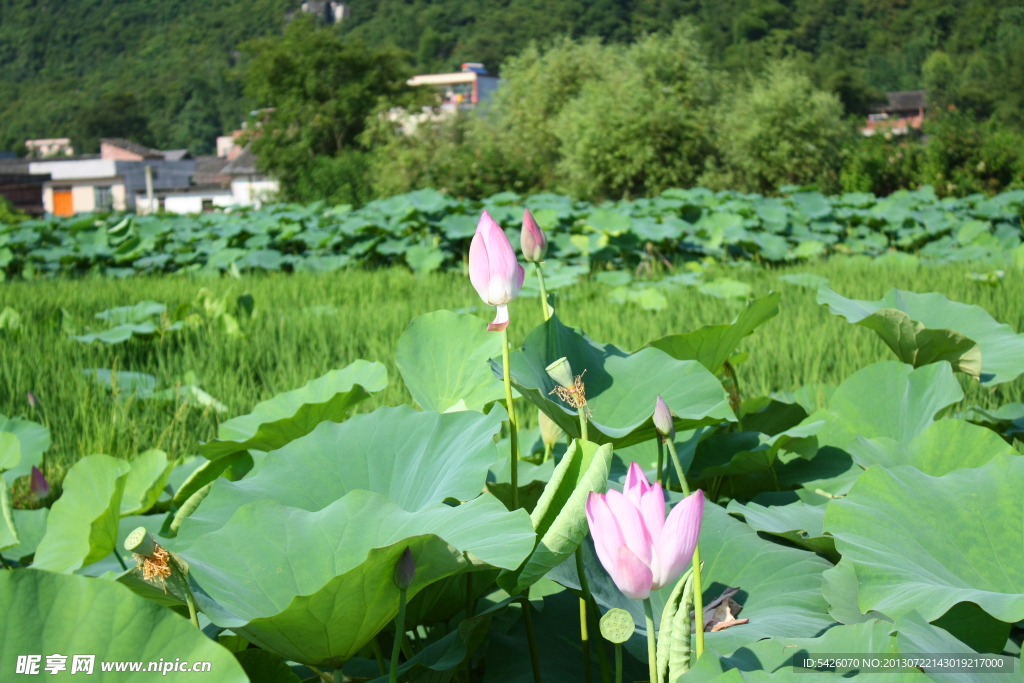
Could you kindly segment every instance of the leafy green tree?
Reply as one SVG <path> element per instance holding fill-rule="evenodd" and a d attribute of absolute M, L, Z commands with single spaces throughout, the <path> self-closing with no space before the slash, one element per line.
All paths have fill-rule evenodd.
<path fill-rule="evenodd" d="M 771 193 L 783 185 L 812 185 L 826 192 L 838 188 L 843 147 L 852 134 L 851 126 L 844 119 L 842 105 L 837 96 L 816 88 L 808 76 L 796 69 L 791 63 L 779 62 L 769 69 L 764 78 L 756 79 L 748 86 L 739 88 L 721 102 L 716 109 L 716 137 L 720 159 L 712 161 L 701 181 L 713 187 L 741 189 L 752 192 Z"/>
<path fill-rule="evenodd" d="M 104 96 L 90 103 L 79 112 L 72 138 L 77 153 L 95 153 L 100 151 L 100 139 L 104 137 L 116 137 L 123 138 L 145 145 L 152 145 L 154 142 L 143 107 L 133 93 L 121 92 Z"/>
<path fill-rule="evenodd" d="M 250 42 L 245 48 L 252 56 L 246 78 L 246 93 L 263 109 L 249 121 L 251 145 L 262 167 L 281 181 L 282 193 L 287 199 L 304 200 L 321 198 L 313 188 L 324 187 L 323 178 L 355 188 L 367 186 L 363 162 L 355 162 L 355 156 L 366 152 L 358 140 L 369 119 L 391 103 L 396 103 L 409 94 L 405 55 L 394 48 L 371 50 L 361 40 L 341 38 L 337 32 L 307 16 L 299 16 L 289 25 L 281 39 L 265 38 Z M 363 190 L 358 190 L 349 198 L 354 202 Z M 345 159 L 337 162 L 323 162 L 322 158 Z"/>

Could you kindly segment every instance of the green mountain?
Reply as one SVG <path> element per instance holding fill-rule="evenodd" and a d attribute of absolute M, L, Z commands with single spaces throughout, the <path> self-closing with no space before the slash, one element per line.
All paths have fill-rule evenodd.
<path fill-rule="evenodd" d="M 371 0 L 350 0 L 351 14 L 337 29 L 375 46 L 390 42 L 410 52 L 410 71 L 455 69 L 462 61 L 480 61 L 497 73 L 503 59 L 535 41 L 541 44 L 559 35 L 596 36 L 608 41 L 627 41 L 668 26 L 683 15 L 697 25 L 713 65 L 735 75 L 757 68 L 771 58 L 790 57 L 802 62 L 820 85 L 839 93 L 849 111 L 862 111 L 886 91 L 926 87 L 925 64 L 937 50 L 949 56 L 942 73 L 983 117 L 1002 110 L 1020 112 L 1020 89 L 999 84 L 1023 82 L 1024 13 L 1018 0 Z M 83 152 L 96 148 L 100 136 L 121 136 L 161 147 L 211 152 L 216 135 L 235 128 L 251 104 L 243 94 L 245 54 L 239 49 L 249 38 L 280 34 L 288 13 L 297 10 L 297 0 L 79 0 L 68 5 L 47 0 L 0 0 L 0 149 L 13 149 L 26 138 L 71 135 Z"/>

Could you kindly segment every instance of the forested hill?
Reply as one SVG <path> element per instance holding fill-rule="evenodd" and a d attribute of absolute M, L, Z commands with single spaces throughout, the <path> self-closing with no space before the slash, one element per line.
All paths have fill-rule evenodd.
<path fill-rule="evenodd" d="M 410 52 L 411 71 L 447 70 L 464 61 L 481 61 L 497 72 L 503 59 L 534 41 L 542 43 L 559 35 L 596 36 L 609 41 L 629 41 L 642 34 L 668 27 L 679 17 L 689 17 L 698 27 L 712 64 L 733 73 L 755 68 L 771 57 L 790 56 L 801 59 L 819 85 L 839 93 L 848 110 L 860 110 L 886 90 L 923 88 L 922 65 L 938 50 L 950 56 L 947 78 L 955 79 L 984 116 L 1000 108 L 1019 111 L 1024 56 L 1000 54 L 1006 45 L 1020 46 L 1015 31 L 1024 31 L 1024 10 L 1016 0 L 419 0 L 350 0 L 352 13 L 339 29 L 375 45 L 390 42 Z M 85 152 L 97 145 L 98 136 L 115 134 L 166 148 L 188 147 L 197 152 L 210 152 L 216 135 L 235 127 L 248 107 L 240 79 L 245 57 L 238 49 L 247 39 L 281 33 L 287 12 L 297 10 L 298 0 L 78 0 L 69 4 L 49 0 L 0 0 L 0 149 L 11 149 L 27 137 L 71 135 Z"/>

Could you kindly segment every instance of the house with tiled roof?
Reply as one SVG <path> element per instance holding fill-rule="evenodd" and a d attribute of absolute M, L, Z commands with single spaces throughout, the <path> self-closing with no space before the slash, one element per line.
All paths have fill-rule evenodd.
<path fill-rule="evenodd" d="M 865 126 L 861 129 L 861 133 L 866 136 L 872 136 L 877 132 L 888 133 L 894 135 L 905 135 L 911 130 L 921 130 L 928 105 L 926 90 L 887 92 L 887 102 L 872 108 Z"/>

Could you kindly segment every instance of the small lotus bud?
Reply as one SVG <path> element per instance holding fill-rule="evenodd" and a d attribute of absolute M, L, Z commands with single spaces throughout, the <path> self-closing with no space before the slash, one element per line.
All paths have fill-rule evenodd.
<path fill-rule="evenodd" d="M 39 408 L 39 402 L 37 398 L 32 391 L 27 391 L 27 399 L 29 406 L 33 409 Z"/>
<path fill-rule="evenodd" d="M 126 539 L 124 543 L 125 550 L 148 558 L 154 554 L 156 547 L 155 541 L 148 532 L 145 527 L 141 526 L 131 532 Z"/>
<path fill-rule="evenodd" d="M 552 447 L 564 437 L 564 432 L 547 414 L 538 409 L 539 427 L 542 440 L 546 447 Z"/>
<path fill-rule="evenodd" d="M 653 418 L 655 428 L 662 437 L 670 439 L 674 438 L 675 434 L 675 430 L 673 418 L 669 408 L 659 394 L 655 408 Z"/>
<path fill-rule="evenodd" d="M 546 367 L 546 371 L 553 380 L 565 389 L 571 389 L 574 385 L 573 376 L 571 366 L 566 357 L 562 357 Z"/>
<path fill-rule="evenodd" d="M 415 564 L 409 547 L 408 546 L 396 564 L 394 572 L 394 582 L 400 590 L 406 590 L 412 585 L 415 575 Z"/>
<path fill-rule="evenodd" d="M 525 209 L 521 234 L 521 247 L 524 258 L 530 262 L 538 262 L 542 261 L 546 253 L 548 244 L 546 236 L 537 224 L 529 210 Z"/>
<path fill-rule="evenodd" d="M 51 491 L 50 486 L 42 472 L 34 465 L 31 471 L 31 491 L 34 496 L 39 499 L 43 499 L 49 496 Z"/>

